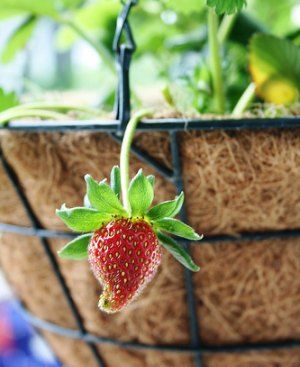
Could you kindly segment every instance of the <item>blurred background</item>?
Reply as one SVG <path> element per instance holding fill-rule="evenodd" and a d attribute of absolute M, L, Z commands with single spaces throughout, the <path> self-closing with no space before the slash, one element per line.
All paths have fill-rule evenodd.
<path fill-rule="evenodd" d="M 110 109 L 113 105 L 113 99 L 116 83 L 112 45 L 117 15 L 121 7 L 118 0 L 46 0 L 42 2 L 35 0 L 4 0 L 4 5 L 0 10 L 0 86 L 7 91 L 15 91 L 19 95 L 25 92 L 38 98 L 50 91 L 67 90 L 76 102 L 76 95 L 84 96 L 84 102 Z M 211 112 L 211 87 L 207 56 L 208 51 L 207 36 L 207 8 L 204 0 L 191 0 L 186 4 L 180 0 L 141 0 L 131 15 L 131 23 L 138 47 L 134 60 L 131 75 L 136 97 L 141 97 L 140 89 L 147 90 L 147 100 L 155 99 L 163 93 L 168 100 L 168 89 L 177 90 L 182 109 L 186 110 L 187 105 L 200 112 Z M 271 0 L 248 0 L 246 9 L 236 17 L 229 27 L 233 27 L 223 51 L 223 65 L 225 82 L 228 96 L 228 110 L 232 109 L 250 81 L 248 69 L 248 52 L 247 45 L 252 34 L 258 31 L 263 31 L 274 35 L 292 38 L 295 44 L 300 44 L 300 5 L 298 0 L 288 0 L 275 3 Z M 5 2 L 16 4 L 13 10 L 5 8 Z M 220 38 L 227 32 L 222 28 Z M 53 3 L 56 10 L 52 11 Z"/>
<path fill-rule="evenodd" d="M 1 272 L 0 273 L 0 367 L 59 367 L 58 363 L 55 359 L 52 352 L 40 336 L 36 334 L 32 328 L 25 320 L 22 316 L 18 307 L 18 303 L 13 298 L 13 296 Z"/>

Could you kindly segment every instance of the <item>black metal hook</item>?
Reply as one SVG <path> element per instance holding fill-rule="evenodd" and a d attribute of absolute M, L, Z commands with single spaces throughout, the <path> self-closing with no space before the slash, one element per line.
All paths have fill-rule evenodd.
<path fill-rule="evenodd" d="M 113 51 L 118 52 L 120 48 L 123 34 L 123 32 L 125 32 L 126 38 L 125 44 L 128 49 L 133 51 L 136 49 L 136 45 L 133 36 L 128 20 L 130 12 L 133 6 L 134 6 L 139 2 L 136 0 L 130 0 L 126 3 L 122 2 L 124 6 L 120 13 L 118 17 L 117 22 L 114 40 L 113 43 Z"/>
<path fill-rule="evenodd" d="M 123 132 L 130 118 L 131 111 L 130 100 L 130 87 L 129 70 L 133 52 L 136 50 L 136 46 L 128 19 L 131 10 L 138 2 L 138 0 L 130 0 L 125 3 L 121 1 L 124 6 L 118 17 L 113 45 L 113 49 L 116 54 L 118 78 L 118 87 L 116 97 L 116 117 L 120 122 L 119 131 Z"/>

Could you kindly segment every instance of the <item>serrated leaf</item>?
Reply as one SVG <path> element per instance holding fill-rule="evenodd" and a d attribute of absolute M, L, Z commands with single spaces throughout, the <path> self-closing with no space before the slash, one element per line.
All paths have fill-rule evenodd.
<path fill-rule="evenodd" d="M 259 96 L 268 102 L 280 104 L 289 104 L 299 99 L 300 91 L 300 48 L 295 45 L 290 41 L 270 35 L 262 34 L 258 34 L 253 36 L 250 42 L 250 71 L 254 82 L 256 86 L 256 90 Z"/>
<path fill-rule="evenodd" d="M 0 89 L 0 112 L 12 107 L 17 106 L 19 103 L 19 101 L 15 93 L 14 92 L 6 93 L 1 87 Z"/>
<path fill-rule="evenodd" d="M 120 198 L 121 189 L 121 185 L 120 170 L 118 166 L 114 166 L 112 169 L 110 178 L 110 182 L 111 188 L 117 197 L 118 198 Z"/>
<path fill-rule="evenodd" d="M 153 200 L 154 196 L 154 192 L 153 188 L 151 184 L 148 180 L 143 174 L 141 169 L 133 179 L 130 184 L 128 193 L 129 195 L 129 200 L 131 207 L 132 212 L 132 216 L 143 216 L 151 204 Z"/>
<path fill-rule="evenodd" d="M 147 217 L 151 220 L 153 221 L 167 217 L 172 217 L 176 216 L 179 212 L 183 204 L 184 200 L 184 193 L 182 192 L 175 200 L 163 202 L 157 205 L 150 209 L 147 213 Z"/>
<path fill-rule="evenodd" d="M 86 234 L 76 238 L 63 247 L 58 253 L 59 257 L 64 258 L 62 259 L 79 260 L 83 260 L 87 258 L 88 256 L 88 247 L 92 234 Z"/>
<path fill-rule="evenodd" d="M 22 51 L 27 44 L 31 37 L 37 25 L 37 21 L 35 17 L 29 17 L 15 30 L 9 38 L 2 52 L 1 60 L 4 64 L 12 61 L 18 52 Z"/>
<path fill-rule="evenodd" d="M 197 234 L 194 230 L 193 228 L 182 222 L 176 219 L 172 218 L 165 218 L 154 221 L 154 225 L 155 229 L 162 230 L 168 232 L 177 236 L 185 238 L 191 240 L 200 240 L 202 237 Z"/>
<path fill-rule="evenodd" d="M 153 188 L 154 188 L 155 184 L 155 176 L 153 175 L 148 175 L 147 178 L 148 182 L 149 181 Z"/>
<path fill-rule="evenodd" d="M 207 5 L 215 9 L 216 13 L 220 15 L 225 13 L 226 14 L 231 14 L 241 10 L 247 4 L 246 0 L 207 0 Z"/>
<path fill-rule="evenodd" d="M 100 213 L 100 212 L 94 209 L 77 207 L 68 209 L 64 204 L 61 209 L 56 211 L 56 213 L 65 224 L 71 229 L 78 232 L 91 232 L 96 230 L 100 228 L 104 224 L 102 223 L 106 223 L 111 219 L 111 215 L 107 214 Z"/>
<path fill-rule="evenodd" d="M 164 248 L 173 255 L 175 259 L 181 263 L 184 266 L 190 270 L 196 272 L 200 270 L 200 267 L 196 265 L 187 251 L 175 241 L 171 238 L 165 235 L 158 231 L 157 235 L 159 240 Z"/>
<path fill-rule="evenodd" d="M 126 212 L 115 194 L 111 188 L 104 182 L 97 183 L 90 175 L 86 175 L 85 178 L 87 185 L 87 192 L 88 198 L 92 206 L 93 207 L 103 213 L 115 215 L 126 215 Z"/>

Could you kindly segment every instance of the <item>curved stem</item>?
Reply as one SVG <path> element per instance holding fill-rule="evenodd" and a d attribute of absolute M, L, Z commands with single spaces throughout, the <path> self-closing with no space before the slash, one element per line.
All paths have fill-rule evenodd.
<path fill-rule="evenodd" d="M 66 115 L 51 111 L 41 110 L 36 109 L 32 110 L 27 109 L 29 110 L 6 111 L 5 112 L 0 114 L 0 125 L 3 125 L 9 121 L 12 120 L 25 117 L 37 117 L 47 119 L 60 120 L 64 120 L 66 119 Z"/>
<path fill-rule="evenodd" d="M 74 105 L 70 104 L 66 104 L 54 102 L 32 102 L 28 103 L 25 103 L 21 105 L 9 108 L 4 112 L 12 111 L 32 109 L 45 109 L 63 111 L 78 111 L 87 113 L 95 115 L 100 114 L 98 113 L 100 112 L 95 109 L 89 108 L 87 107 Z"/>
<path fill-rule="evenodd" d="M 220 24 L 218 32 L 218 38 L 219 44 L 223 44 L 228 38 L 232 30 L 234 24 L 236 20 L 238 13 L 234 13 L 236 14 L 226 15 L 224 16 L 221 23 Z"/>
<path fill-rule="evenodd" d="M 208 9 L 208 27 L 209 39 L 210 57 L 210 61 L 212 77 L 213 81 L 214 95 L 216 103 L 216 109 L 218 113 L 223 114 L 225 111 L 225 100 L 224 87 L 223 83 L 221 62 L 220 49 L 218 39 L 218 17 L 213 9 Z"/>
<path fill-rule="evenodd" d="M 240 116 L 241 114 L 245 112 L 255 98 L 255 84 L 251 82 L 244 92 L 237 103 L 232 113 L 232 115 L 236 116 Z"/>
<path fill-rule="evenodd" d="M 121 186 L 122 198 L 124 207 L 130 215 L 131 209 L 128 195 L 129 181 L 129 168 L 130 150 L 135 132 L 138 124 L 142 118 L 151 114 L 151 111 L 147 110 L 142 110 L 134 115 L 129 122 L 126 128 L 121 148 L 120 159 L 120 164 Z"/>

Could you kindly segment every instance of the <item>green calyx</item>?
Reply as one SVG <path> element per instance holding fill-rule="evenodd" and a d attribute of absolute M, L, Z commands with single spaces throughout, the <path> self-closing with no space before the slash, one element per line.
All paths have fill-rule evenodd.
<path fill-rule="evenodd" d="M 110 187 L 104 180 L 99 183 L 93 179 L 90 175 L 86 175 L 85 178 L 87 189 L 87 193 L 84 198 L 84 207 L 67 208 L 64 203 L 60 209 L 56 210 L 56 213 L 65 224 L 71 229 L 77 232 L 94 232 L 112 220 L 120 218 L 128 218 L 128 214 L 122 205 L 118 197 L 120 181 L 118 178 L 120 174 L 118 166 L 115 166 L 112 171 L 112 175 L 114 178 L 111 182 Z"/>
<path fill-rule="evenodd" d="M 69 228 L 77 232 L 87 233 L 75 239 L 68 244 L 59 252 L 59 256 L 66 259 L 80 260 L 87 258 L 87 249 L 93 233 L 113 220 L 124 218 L 134 221 L 143 220 L 151 225 L 163 247 L 168 251 L 181 263 L 192 271 L 198 271 L 199 267 L 194 263 L 186 249 L 164 233 L 168 233 L 189 240 L 199 240 L 203 238 L 197 234 L 194 229 L 179 220 L 174 218 L 181 210 L 184 200 L 183 192 L 173 200 L 163 202 L 153 206 L 155 176 L 145 176 L 141 168 L 134 178 L 129 182 L 128 174 L 129 156 L 130 147 L 135 129 L 138 121 L 144 114 L 140 114 L 129 122 L 124 139 L 125 146 L 121 150 L 126 152 L 126 157 L 121 157 L 121 169 L 117 166 L 113 167 L 110 177 L 110 185 L 104 180 L 100 182 L 95 181 L 89 174 L 85 176 L 87 192 L 84 198 L 84 207 L 69 208 L 64 205 L 55 212 Z M 124 204 L 120 202 L 121 197 Z"/>
<path fill-rule="evenodd" d="M 92 236 L 92 234 L 85 234 L 76 238 L 70 242 L 59 251 L 58 254 L 61 258 L 65 259 L 80 260 L 87 259 L 88 255 L 87 249 Z"/>

